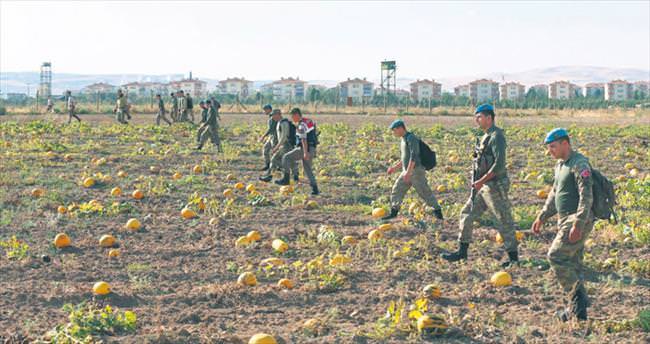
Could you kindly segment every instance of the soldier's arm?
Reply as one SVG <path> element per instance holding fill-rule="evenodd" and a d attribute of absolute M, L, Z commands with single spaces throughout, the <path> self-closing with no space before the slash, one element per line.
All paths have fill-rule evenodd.
<path fill-rule="evenodd" d="M 484 181 L 486 181 L 493 178 L 497 175 L 505 173 L 506 167 L 506 161 L 505 163 L 506 155 L 506 142 L 504 134 L 497 134 L 494 139 L 494 143 L 491 143 L 490 148 L 495 159 L 494 163 L 485 175 L 490 175 L 492 176 Z"/>
<path fill-rule="evenodd" d="M 420 164 L 420 151 L 419 142 L 414 135 L 410 135 L 408 142 L 410 157 L 409 161 L 410 161 L 409 165 L 407 169 L 410 171 L 413 167 L 414 169 L 415 164 Z"/>
<path fill-rule="evenodd" d="M 575 225 L 580 229 L 582 229 L 585 223 L 589 221 L 590 219 L 593 200 L 593 180 L 591 168 L 587 162 L 583 161 L 576 164 L 574 168 L 574 175 L 576 183 L 579 199 L 576 215 L 577 220 Z"/>
<path fill-rule="evenodd" d="M 280 123 L 280 134 L 278 138 L 278 142 L 276 146 L 277 150 L 278 149 L 284 145 L 287 141 L 288 140 L 287 135 L 288 130 L 289 132 L 289 123 L 285 121 Z"/>

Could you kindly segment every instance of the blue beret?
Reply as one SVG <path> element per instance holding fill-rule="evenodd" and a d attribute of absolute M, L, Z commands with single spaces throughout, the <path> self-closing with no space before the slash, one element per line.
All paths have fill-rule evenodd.
<path fill-rule="evenodd" d="M 271 110 L 272 108 L 271 104 L 267 104 L 263 106 L 263 109 L 267 109 Z"/>
<path fill-rule="evenodd" d="M 544 141 L 544 144 L 549 144 L 560 139 L 569 137 L 569 134 L 567 130 L 563 128 L 555 128 L 548 133 Z"/>
<path fill-rule="evenodd" d="M 390 129 L 394 129 L 400 127 L 405 127 L 403 120 L 399 119 L 397 119 L 392 122 L 389 127 Z"/>
<path fill-rule="evenodd" d="M 482 104 L 477 107 L 475 111 L 475 114 L 478 114 L 484 111 L 494 111 L 494 107 L 492 105 L 488 104 Z"/>

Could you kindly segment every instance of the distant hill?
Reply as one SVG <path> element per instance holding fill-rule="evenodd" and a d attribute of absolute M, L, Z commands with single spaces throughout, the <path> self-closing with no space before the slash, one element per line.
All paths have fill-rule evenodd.
<path fill-rule="evenodd" d="M 650 80 L 650 70 L 588 66 L 558 66 L 511 73 L 500 73 L 496 72 L 483 75 L 448 77 L 435 78 L 438 82 L 442 83 L 444 90 L 452 91 L 455 86 L 467 83 L 475 79 L 486 78 L 499 82 L 506 81 L 516 81 L 528 86 L 541 83 L 547 84 L 557 80 L 566 80 L 581 85 L 591 82 L 606 82 L 611 80 L 620 79 L 631 81 Z M 151 75 L 129 74 L 117 74 L 96 75 L 70 74 L 65 73 L 59 74 L 55 71 L 53 77 L 53 94 L 59 94 L 68 89 L 73 90 L 79 90 L 85 86 L 97 82 L 104 82 L 115 85 L 138 81 L 166 82 L 183 78 L 182 74 Z M 31 94 L 34 94 L 39 82 L 39 72 L 1 72 L 0 77 L 0 90 L 1 94 L 12 93 L 27 93 L 28 87 Z M 409 89 L 409 84 L 417 79 L 409 76 L 401 77 L 398 70 L 397 88 Z M 306 80 L 312 84 L 324 85 L 328 87 L 335 87 L 340 80 Z M 213 91 L 219 80 L 196 76 L 208 82 L 208 89 Z M 271 80 L 254 80 L 254 87 L 258 88 L 262 85 L 271 82 Z M 368 79 L 379 86 L 379 79 Z"/>

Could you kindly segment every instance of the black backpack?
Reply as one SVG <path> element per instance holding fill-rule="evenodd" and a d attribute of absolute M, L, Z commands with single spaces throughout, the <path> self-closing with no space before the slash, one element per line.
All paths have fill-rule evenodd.
<path fill-rule="evenodd" d="M 420 139 L 419 140 L 420 156 L 420 160 L 422 165 L 426 170 L 430 170 L 434 168 L 437 164 L 436 153 L 432 150 L 431 150 L 429 146 Z"/>
<path fill-rule="evenodd" d="M 285 118 L 283 118 L 280 122 L 280 123 L 285 122 L 287 122 L 289 125 L 288 142 L 294 142 L 296 139 L 296 126 L 287 119 Z"/>
<path fill-rule="evenodd" d="M 599 171 L 592 168 L 592 172 L 593 184 L 592 188 L 593 196 L 592 211 L 594 216 L 598 219 L 610 220 L 613 216 L 614 221 L 617 222 L 617 218 L 613 208 L 616 203 L 616 197 L 613 183 L 609 180 Z"/>

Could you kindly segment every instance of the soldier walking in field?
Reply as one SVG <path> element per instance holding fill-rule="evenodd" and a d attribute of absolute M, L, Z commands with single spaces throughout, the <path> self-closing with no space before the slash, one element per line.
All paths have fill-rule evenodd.
<path fill-rule="evenodd" d="M 126 112 L 128 111 L 128 106 L 127 102 L 126 97 L 122 91 L 123 90 L 118 90 L 117 92 L 117 96 L 116 105 L 114 109 L 114 113 L 116 114 L 116 120 L 120 123 L 124 124 L 128 124 L 128 123 L 125 116 L 126 116 Z"/>
<path fill-rule="evenodd" d="M 212 143 L 217 147 L 218 152 L 222 152 L 220 141 L 218 134 L 219 124 L 218 126 L 218 121 L 220 118 L 218 112 L 220 105 L 219 103 L 213 104 L 212 100 L 207 100 L 205 103 L 208 108 L 208 111 L 206 121 L 201 126 L 198 131 L 199 135 L 199 144 L 196 149 L 201 150 L 205 142 L 210 138 Z"/>
<path fill-rule="evenodd" d="M 316 179 L 313 170 L 313 161 L 316 156 L 316 148 L 318 144 L 318 134 L 315 122 L 310 119 L 303 117 L 299 108 L 293 108 L 291 111 L 292 119 L 296 126 L 296 137 L 295 148 L 285 154 L 282 159 L 283 178 L 275 181 L 276 184 L 283 185 L 290 185 L 290 173 L 292 165 L 302 159 L 304 173 L 308 178 L 312 191 L 311 195 L 317 195 L 320 193 L 318 188 Z"/>
<path fill-rule="evenodd" d="M 578 152 L 572 149 L 569 134 L 565 129 L 557 128 L 548 133 L 544 142 L 553 158 L 559 159 L 555 167 L 553 187 L 546 200 L 545 204 L 532 225 L 532 232 L 540 234 L 544 222 L 558 213 L 557 234 L 548 251 L 548 258 L 551 266 L 562 289 L 570 298 L 569 307 L 555 314 L 560 320 L 565 321 L 574 316 L 579 320 L 587 320 L 587 310 L 589 302 L 583 280 L 582 267 L 585 242 L 593 229 L 594 217 L 592 213 L 593 193 L 593 184 L 592 169 L 587 158 Z"/>
<path fill-rule="evenodd" d="M 177 122 L 179 121 L 178 116 L 178 102 L 177 93 L 173 92 L 170 93 L 171 101 L 171 111 L 170 115 L 173 122 Z"/>
<path fill-rule="evenodd" d="M 397 216 L 403 200 L 409 189 L 413 186 L 417 193 L 434 212 L 434 216 L 438 219 L 442 220 L 443 216 L 441 208 L 427 181 L 425 168 L 422 165 L 420 151 L 420 139 L 412 133 L 407 130 L 404 122 L 398 119 L 392 122 L 390 126 L 394 136 L 401 138 L 400 151 L 401 149 L 401 160 L 387 169 L 388 175 L 392 174 L 401 168 L 402 170 L 393 187 L 391 193 L 391 211 L 383 220 L 391 219 Z"/>
<path fill-rule="evenodd" d="M 158 105 L 158 110 L 156 118 L 156 124 L 160 126 L 160 121 L 163 120 L 171 126 L 172 122 L 165 116 L 165 110 L 164 103 L 160 94 L 156 94 L 156 98 Z"/>
<path fill-rule="evenodd" d="M 272 107 L 269 103 L 263 106 L 263 113 L 269 117 L 267 130 L 264 134 L 259 141 L 264 143 L 262 153 L 264 161 L 264 167 L 260 170 L 265 171 L 269 170 L 270 166 L 271 156 L 271 151 L 273 147 L 277 145 L 277 133 L 276 128 L 277 122 L 274 121 L 272 115 Z"/>
<path fill-rule="evenodd" d="M 72 91 L 66 91 L 67 100 L 66 103 L 66 108 L 68 112 L 69 117 L 68 120 L 68 124 L 70 124 L 72 119 L 73 118 L 74 118 L 79 122 L 81 122 L 81 120 L 76 114 L 76 100 L 72 97 L 71 92 Z"/>
<path fill-rule="evenodd" d="M 507 172 L 506 163 L 506 140 L 503 130 L 495 125 L 494 120 L 495 115 L 493 106 L 486 103 L 477 107 L 475 113 L 475 121 L 484 133 L 482 137 L 478 139 L 475 147 L 473 173 L 470 197 L 461 211 L 460 220 L 459 248 L 457 252 L 441 255 L 444 259 L 453 262 L 467 259 L 467 250 L 472 239 L 473 223 L 483 213 L 488 209 L 495 216 L 499 223 L 497 229 L 503 239 L 505 249 L 509 259 L 501 265 L 505 267 L 518 263 L 518 243 L 516 239 L 516 231 L 511 209 L 511 205 L 508 195 L 510 183 Z"/>
<path fill-rule="evenodd" d="M 293 149 L 296 138 L 296 126 L 290 121 L 282 116 L 281 109 L 276 109 L 271 112 L 271 119 L 276 123 L 276 131 L 277 143 L 271 150 L 270 154 L 272 155 L 269 169 L 267 170 L 267 174 L 259 178 L 261 181 L 270 182 L 272 179 L 272 172 L 279 169 L 282 170 L 282 159 L 284 155 Z M 290 167 L 290 171 L 288 171 L 293 177 L 294 181 L 298 182 L 298 166 L 297 161 L 295 161 Z"/>

